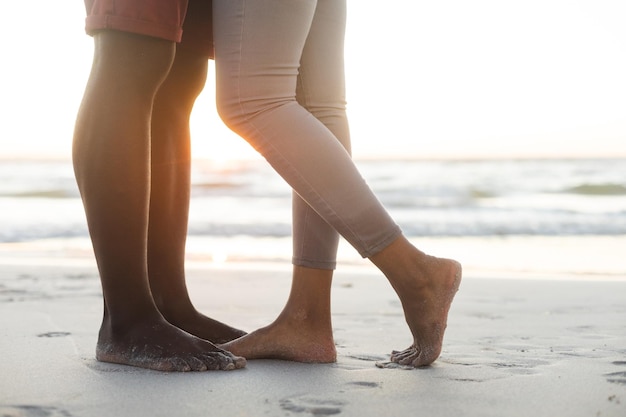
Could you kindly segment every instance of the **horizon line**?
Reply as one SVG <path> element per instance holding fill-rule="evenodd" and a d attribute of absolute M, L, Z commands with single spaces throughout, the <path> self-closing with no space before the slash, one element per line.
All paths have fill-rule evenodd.
<path fill-rule="evenodd" d="M 608 154 L 582 154 L 578 153 L 557 155 L 557 154 L 474 154 L 461 154 L 457 155 L 437 154 L 432 154 L 376 155 L 363 153 L 362 155 L 354 155 L 353 160 L 358 161 L 455 161 L 461 162 L 463 161 L 512 160 L 615 160 L 626 159 L 626 153 Z M 11 161 L 40 161 L 59 162 L 64 161 L 71 162 L 72 156 L 59 153 L 23 153 L 4 154 L 0 154 L 0 161 L 4 162 Z M 264 160 L 263 156 L 254 154 L 247 156 L 227 156 L 213 157 L 206 155 L 202 155 L 192 156 L 192 161 L 236 162 L 241 161 L 251 161 Z"/>

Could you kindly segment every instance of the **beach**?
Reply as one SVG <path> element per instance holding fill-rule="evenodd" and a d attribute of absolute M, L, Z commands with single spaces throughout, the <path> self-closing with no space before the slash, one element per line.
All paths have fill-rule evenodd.
<path fill-rule="evenodd" d="M 175 374 L 96 362 L 95 346 L 102 313 L 102 293 L 84 215 L 69 160 L 6 160 L 0 168 L 0 417 L 305 416 L 560 416 L 626 416 L 626 265 L 623 255 L 626 244 L 626 192 L 624 160 L 378 161 L 360 161 L 365 177 L 413 243 L 430 254 L 455 258 L 464 265 L 464 279 L 451 310 L 442 355 L 431 367 L 413 370 L 385 367 L 392 349 L 405 349 L 412 341 L 398 301 L 387 281 L 343 240 L 340 244 L 332 294 L 334 335 L 338 354 L 337 363 L 319 365 L 252 359 L 244 370 Z M 195 161 L 193 170 L 191 212 L 186 250 L 188 287 L 195 306 L 203 313 L 249 332 L 270 323 L 286 301 L 291 279 L 290 189 L 259 161 L 219 163 Z"/>
<path fill-rule="evenodd" d="M 3 358 L 0 368 L 0 415 L 13 417 L 124 416 L 380 416 L 622 416 L 626 415 L 626 278 L 621 274 L 601 275 L 540 273 L 528 274 L 486 273 L 484 268 L 469 267 L 450 314 L 442 355 L 431 367 L 422 369 L 380 368 L 388 359 L 392 349 L 406 348 L 411 341 L 398 300 L 384 278 L 366 264 L 337 269 L 333 287 L 333 325 L 339 360 L 334 364 L 306 364 L 272 360 L 251 360 L 245 369 L 227 372 L 166 373 L 98 362 L 93 357 L 102 308 L 100 285 L 93 259 L 88 253 L 54 253 L 32 244 L 0 246 L 0 350 Z M 210 316 L 249 331 L 269 323 L 281 309 L 289 291 L 290 265 L 271 262 L 211 262 L 190 257 L 187 268 L 189 290 L 198 309 Z"/>
<path fill-rule="evenodd" d="M 21 34 L 4 45 L 8 58 L 0 84 L 0 103 L 7 109 L 0 146 L 0 417 L 102 417 L 311 416 L 626 417 L 626 77 L 626 27 L 623 23 L 626 2 L 563 1 L 505 2 L 352 2 L 345 30 L 345 98 L 350 121 L 351 153 L 361 175 L 408 239 L 429 254 L 457 259 L 463 264 L 463 281 L 451 309 L 442 354 L 432 366 L 415 369 L 389 363 L 391 350 L 405 349 L 412 341 L 399 301 L 385 278 L 344 241 L 340 242 L 332 294 L 332 320 L 338 360 L 331 364 L 310 364 L 271 360 L 252 360 L 236 371 L 167 373 L 96 361 L 95 351 L 103 310 L 102 291 L 71 156 L 82 154 L 72 138 L 93 59 L 94 41 L 85 34 L 85 8 L 80 3 L 37 1 L 5 3 L 5 16 L 26 16 L 32 29 L 24 32 L 22 19 L 5 19 L 4 35 Z M 189 215 L 185 250 L 187 283 L 193 303 L 200 312 L 248 332 L 270 323 L 282 309 L 291 285 L 293 191 L 254 149 L 222 123 L 216 109 L 215 64 L 208 64 L 207 81 L 189 120 L 192 154 Z M 111 205 L 122 206 L 131 195 L 111 193 Z M 187 161 L 171 159 L 161 167 L 184 167 Z M 150 195 L 162 185 L 150 172 Z M 143 213 L 154 224 L 158 209 Z M 87 189 L 106 179 L 93 177 Z M 316 160 L 321 173 L 330 163 Z M 172 193 L 165 203 L 181 204 Z M 371 37 L 373 21 L 381 33 Z"/>

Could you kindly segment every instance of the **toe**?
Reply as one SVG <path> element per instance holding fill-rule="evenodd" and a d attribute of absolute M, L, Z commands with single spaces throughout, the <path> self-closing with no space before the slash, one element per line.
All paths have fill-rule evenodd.
<path fill-rule="evenodd" d="M 157 368 L 154 369 L 169 372 L 187 372 L 192 370 L 192 367 L 183 358 L 175 357 L 170 359 Z"/>
<path fill-rule="evenodd" d="M 397 362 L 402 359 L 411 354 L 414 350 L 413 346 L 412 346 L 408 348 L 400 351 L 396 351 L 396 350 L 392 351 L 391 358 L 392 361 Z"/>
<path fill-rule="evenodd" d="M 247 365 L 247 361 L 244 357 L 238 356 L 230 352 L 230 351 L 224 346 L 229 344 L 227 344 L 223 345 L 217 345 L 218 349 L 219 347 L 219 352 L 225 356 L 231 361 L 234 363 L 236 369 L 240 369 L 245 367 Z"/>
<path fill-rule="evenodd" d="M 236 368 L 234 362 L 224 354 L 220 352 L 210 352 L 202 355 L 201 356 L 209 371 L 210 370 L 232 370 Z"/>
<path fill-rule="evenodd" d="M 192 371 L 207 371 L 208 369 L 207 365 L 200 359 L 192 356 L 187 358 L 186 357 L 186 361 L 189 365 Z"/>
<path fill-rule="evenodd" d="M 244 368 L 247 364 L 247 360 L 243 357 L 235 355 L 230 352 L 225 351 L 224 354 L 232 360 L 236 368 L 237 369 Z"/>
<path fill-rule="evenodd" d="M 391 358 L 392 361 L 401 365 L 415 366 L 414 364 L 417 358 L 419 358 L 420 350 L 414 346 L 406 349 L 393 355 Z"/>

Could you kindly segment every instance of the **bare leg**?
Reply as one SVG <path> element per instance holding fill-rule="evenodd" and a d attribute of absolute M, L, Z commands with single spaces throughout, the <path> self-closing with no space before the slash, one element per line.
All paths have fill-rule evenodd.
<path fill-rule="evenodd" d="M 174 43 L 113 31 L 103 31 L 95 35 L 95 58 L 83 101 L 77 118 L 73 152 L 75 173 L 85 209 L 104 294 L 104 316 L 97 343 L 96 356 L 98 360 L 166 371 L 179 371 L 217 369 L 232 369 L 246 365 L 244 359 L 237 358 L 206 341 L 191 335 L 168 323 L 157 309 L 150 291 L 147 270 L 148 211 L 150 194 L 150 123 L 153 100 L 158 87 L 167 74 L 174 56 Z"/>
<path fill-rule="evenodd" d="M 305 362 L 327 363 L 336 361 L 336 351 L 333 338 L 330 308 L 330 290 L 333 271 L 295 266 L 291 291 L 289 298 L 283 310 L 276 320 L 268 326 L 257 330 L 243 337 L 220 346 L 238 355 L 251 359 L 266 358 Z"/>
<path fill-rule="evenodd" d="M 159 310 L 170 323 L 198 337 L 217 343 L 223 343 L 241 336 L 246 333 L 199 313 L 192 304 L 185 283 L 185 252 L 190 194 L 190 168 L 191 164 L 189 119 L 195 100 L 204 87 L 209 59 L 189 48 L 178 47 L 172 68 L 157 93 L 152 114 L 151 186 L 148 241 L 148 265 L 150 284 L 153 296 Z"/>
<path fill-rule="evenodd" d="M 392 353 L 391 360 L 396 363 L 418 367 L 429 365 L 437 359 L 441 352 L 444 333 L 446 327 L 448 312 L 455 294 L 459 288 L 462 272 L 460 264 L 456 261 L 429 256 L 418 250 L 402 236 L 384 250 L 369 258 L 385 275 L 398 295 L 402 304 L 406 321 L 413 336 L 413 344 L 403 351 Z"/>

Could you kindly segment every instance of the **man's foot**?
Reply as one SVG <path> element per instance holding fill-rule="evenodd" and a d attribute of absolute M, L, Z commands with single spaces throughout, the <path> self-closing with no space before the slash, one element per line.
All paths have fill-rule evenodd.
<path fill-rule="evenodd" d="M 315 363 L 332 363 L 336 361 L 336 351 L 331 328 L 317 329 L 302 320 L 287 318 L 283 315 L 270 325 L 233 341 L 219 346 L 223 348 L 248 359 L 276 359 L 300 362 Z"/>
<path fill-rule="evenodd" d="M 168 322 L 181 329 L 195 336 L 216 344 L 225 343 L 246 335 L 246 332 L 232 327 L 226 324 L 208 317 L 200 313 L 192 307 L 187 309 L 188 311 L 184 313 L 169 313 L 163 309 L 160 310 Z"/>
<path fill-rule="evenodd" d="M 407 349 L 400 351 L 394 351 L 391 356 L 391 361 L 403 365 L 408 365 L 416 367 L 428 366 L 438 358 L 441 352 L 444 333 L 447 323 L 447 318 L 450 307 L 461 281 L 462 269 L 460 264 L 454 260 L 437 258 L 422 253 L 419 260 L 413 279 L 406 282 L 391 282 L 401 300 L 406 320 L 414 339 L 413 344 Z"/>
<path fill-rule="evenodd" d="M 246 360 L 221 349 L 209 342 L 192 335 L 180 329 L 162 319 L 137 324 L 122 332 L 114 332 L 111 326 L 106 323 L 102 324 L 96 349 L 96 357 L 99 361 L 115 363 L 162 371 L 175 372 L 217 370 L 231 370 L 245 367 Z"/>

